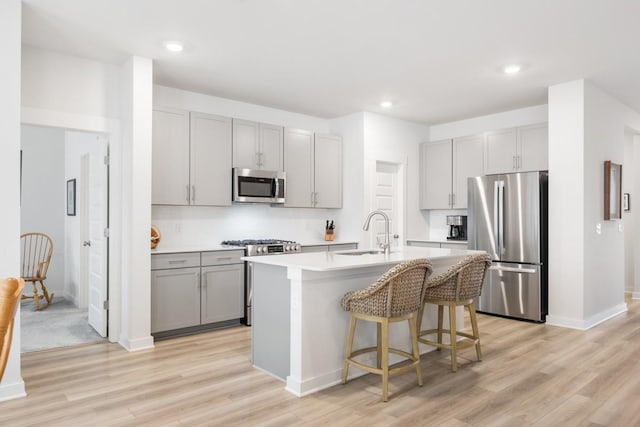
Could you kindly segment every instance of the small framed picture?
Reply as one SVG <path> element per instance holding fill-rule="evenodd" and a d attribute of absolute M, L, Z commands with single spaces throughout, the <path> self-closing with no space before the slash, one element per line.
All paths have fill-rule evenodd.
<path fill-rule="evenodd" d="M 626 211 L 630 211 L 630 194 L 628 193 L 624 193 L 623 196 L 623 210 Z"/>
<path fill-rule="evenodd" d="M 66 181 L 67 189 L 67 216 L 76 216 L 76 179 L 71 179 Z"/>

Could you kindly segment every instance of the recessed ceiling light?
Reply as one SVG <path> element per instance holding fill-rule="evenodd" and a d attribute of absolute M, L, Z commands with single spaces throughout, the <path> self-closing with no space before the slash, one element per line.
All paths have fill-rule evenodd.
<path fill-rule="evenodd" d="M 382 101 L 381 103 L 380 101 L 380 106 L 383 108 L 389 108 L 394 104 L 390 101 Z"/>
<path fill-rule="evenodd" d="M 504 66 L 503 72 L 506 74 L 516 74 L 521 70 L 521 66 L 516 64 L 512 64 L 505 67 Z"/>
<path fill-rule="evenodd" d="M 164 43 L 166 49 L 172 52 L 179 52 L 183 51 L 184 47 L 182 43 L 178 41 L 168 41 Z"/>

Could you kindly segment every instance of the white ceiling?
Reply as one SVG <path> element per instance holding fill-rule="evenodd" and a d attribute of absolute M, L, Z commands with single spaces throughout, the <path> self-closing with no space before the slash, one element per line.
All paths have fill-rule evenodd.
<path fill-rule="evenodd" d="M 547 86 L 585 77 L 636 110 L 640 112 L 639 0 L 212 0 L 23 0 L 23 42 L 29 45 L 117 64 L 134 54 L 154 59 L 154 81 L 160 84 L 327 118 L 363 111 L 373 111 L 400 118 L 433 124 L 546 103 Z M 176 38 L 185 44 L 185 51 L 175 55 L 164 50 L 162 42 Z M 517 76 L 502 75 L 500 67 L 513 62 L 523 63 L 523 71 Z M 395 102 L 392 108 L 384 111 L 377 105 L 385 98 Z"/>

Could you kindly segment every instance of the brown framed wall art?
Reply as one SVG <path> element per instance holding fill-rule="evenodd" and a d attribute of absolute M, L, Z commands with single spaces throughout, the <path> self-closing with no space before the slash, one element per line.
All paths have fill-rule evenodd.
<path fill-rule="evenodd" d="M 613 163 L 608 160 L 604 162 L 604 219 L 609 220 L 622 219 L 622 181 L 622 165 Z"/>

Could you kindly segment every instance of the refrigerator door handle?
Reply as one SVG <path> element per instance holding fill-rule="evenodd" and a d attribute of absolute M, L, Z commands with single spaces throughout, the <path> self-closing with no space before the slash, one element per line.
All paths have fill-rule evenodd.
<path fill-rule="evenodd" d="M 494 240 L 496 247 L 496 251 L 499 259 L 500 255 L 499 228 L 499 223 L 498 214 L 500 206 L 499 201 L 499 181 L 494 181 L 494 194 L 493 201 L 494 199 L 493 214 L 493 228 Z"/>
<path fill-rule="evenodd" d="M 533 274 L 537 273 L 537 269 L 523 268 L 504 267 L 496 266 L 492 266 L 488 268 L 490 270 L 508 272 L 522 273 Z"/>
<path fill-rule="evenodd" d="M 498 244 L 500 259 L 505 252 L 504 241 L 504 191 L 504 181 L 498 181 L 498 206 L 499 204 L 498 213 L 498 230 L 499 240 Z"/>

